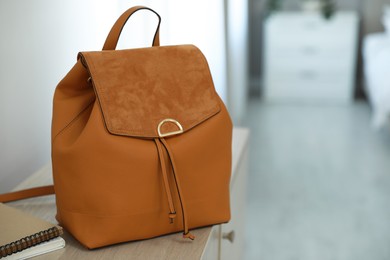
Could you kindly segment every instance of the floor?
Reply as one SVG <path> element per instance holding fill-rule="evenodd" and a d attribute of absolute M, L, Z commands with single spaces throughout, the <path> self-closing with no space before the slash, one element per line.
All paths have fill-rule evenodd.
<path fill-rule="evenodd" d="M 351 105 L 302 105 L 268 104 L 252 99 L 243 124 L 251 128 L 250 156 L 250 169 L 248 187 L 248 199 L 246 253 L 246 259 L 279 260 L 390 260 L 390 128 L 374 131 L 370 125 L 370 108 L 365 102 L 358 102 Z"/>

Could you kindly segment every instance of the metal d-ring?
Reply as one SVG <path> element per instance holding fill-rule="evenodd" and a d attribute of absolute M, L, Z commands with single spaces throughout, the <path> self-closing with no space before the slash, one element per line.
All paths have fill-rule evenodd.
<path fill-rule="evenodd" d="M 169 118 L 162 120 L 158 125 L 157 129 L 159 137 L 165 137 L 179 134 L 183 133 L 183 128 L 181 124 L 176 120 Z M 165 133 L 161 133 L 161 128 L 163 124 L 168 123 L 166 122 L 170 122 L 175 124 L 179 129 L 179 130 L 171 132 Z"/>

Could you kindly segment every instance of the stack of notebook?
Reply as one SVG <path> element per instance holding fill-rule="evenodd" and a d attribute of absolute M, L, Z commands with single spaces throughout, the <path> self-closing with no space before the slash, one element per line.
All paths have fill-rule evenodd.
<path fill-rule="evenodd" d="M 63 233 L 62 228 L 58 226 L 25 213 L 16 209 L 0 203 L 0 258 L 5 260 L 16 259 L 25 259 L 62 248 L 65 246 L 65 241 L 60 237 Z"/>

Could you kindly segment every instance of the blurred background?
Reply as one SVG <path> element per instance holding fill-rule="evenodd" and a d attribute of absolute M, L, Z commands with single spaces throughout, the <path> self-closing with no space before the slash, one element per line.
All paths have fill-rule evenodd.
<path fill-rule="evenodd" d="M 190 43 L 197 45 L 207 57 L 217 91 L 225 102 L 236 126 L 251 128 L 250 153 L 245 224 L 247 228 L 243 252 L 246 259 L 287 260 L 358 259 L 382 260 L 390 259 L 390 132 L 389 121 L 390 99 L 390 0 L 167 0 L 126 1 L 122 0 L 30 0 L 1 0 L 0 8 L 0 193 L 6 192 L 50 161 L 50 133 L 52 98 L 56 84 L 60 81 L 74 64 L 79 51 L 100 50 L 110 28 L 119 15 L 133 5 L 147 5 L 162 15 L 161 45 L 170 45 Z M 122 34 L 119 48 L 145 47 L 151 44 L 157 20 L 151 13 L 139 12 L 132 17 Z"/>

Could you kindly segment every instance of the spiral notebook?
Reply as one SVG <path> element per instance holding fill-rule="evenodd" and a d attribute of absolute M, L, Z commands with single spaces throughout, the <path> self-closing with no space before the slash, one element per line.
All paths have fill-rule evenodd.
<path fill-rule="evenodd" d="M 44 252 L 51 251 L 50 245 L 52 244 L 57 249 L 65 246 L 65 241 L 61 238 L 61 243 L 47 243 L 45 247 L 38 247 L 37 245 L 54 239 L 59 237 L 64 233 L 61 227 L 46 221 L 40 219 L 19 210 L 11 207 L 4 204 L 0 203 L 0 258 L 8 259 L 8 256 L 17 255 L 17 252 L 22 252 L 27 249 L 35 247 L 35 250 L 29 250 L 35 252 L 35 254 L 39 254 L 39 248 L 44 248 Z"/>

